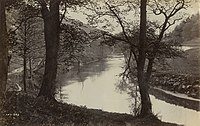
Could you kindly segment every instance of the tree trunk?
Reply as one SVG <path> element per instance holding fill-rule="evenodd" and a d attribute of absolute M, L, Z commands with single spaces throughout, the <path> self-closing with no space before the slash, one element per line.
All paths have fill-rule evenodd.
<path fill-rule="evenodd" d="M 23 79 L 24 91 L 26 92 L 27 87 L 26 80 L 26 74 L 27 76 L 26 71 L 27 73 L 26 65 L 27 67 L 26 62 L 26 55 L 24 50 L 23 63 L 23 70 L 24 68 L 23 75 Z"/>
<path fill-rule="evenodd" d="M 148 64 L 146 72 L 145 81 L 145 82 L 149 82 L 151 77 L 153 67 L 154 59 L 155 58 L 151 58 L 149 59 L 148 60 Z"/>
<path fill-rule="evenodd" d="M 34 87 L 32 81 L 32 59 L 33 58 L 29 57 L 29 88 L 32 90 L 34 90 Z"/>
<path fill-rule="evenodd" d="M 8 67 L 8 44 L 6 24 L 5 6 L 5 0 L 0 0 L 0 98 L 2 98 L 4 94 L 4 93 L 6 90 L 7 79 Z"/>
<path fill-rule="evenodd" d="M 32 59 L 33 58 L 29 57 L 29 70 L 30 68 L 29 73 L 29 77 L 31 81 L 32 79 L 32 75 L 33 77 L 32 72 Z"/>
<path fill-rule="evenodd" d="M 38 96 L 43 96 L 50 99 L 54 99 L 55 88 L 57 71 L 57 57 L 59 41 L 59 4 L 60 4 L 59 0 L 51 0 L 49 10 L 46 5 L 42 5 L 42 14 L 44 22 L 44 33 L 45 37 L 46 55 L 45 64 L 45 68 L 42 85 L 39 93 Z"/>
<path fill-rule="evenodd" d="M 152 112 L 151 102 L 150 99 L 148 91 L 148 85 L 145 81 L 144 69 L 145 65 L 146 53 L 145 55 L 146 49 L 146 8 L 147 0 L 141 0 L 140 15 L 140 28 L 139 45 L 139 53 L 137 67 L 137 75 L 139 88 L 141 99 L 141 110 L 140 114 L 141 116 L 145 116 L 151 114 Z"/>
<path fill-rule="evenodd" d="M 23 49 L 24 53 L 23 51 L 23 71 L 24 69 L 23 74 L 23 78 L 24 92 L 26 92 L 27 86 L 26 81 L 26 77 L 27 73 L 26 75 L 27 69 L 26 70 L 27 62 L 26 58 L 27 59 L 26 55 L 27 53 L 26 54 L 27 50 L 27 24 L 25 19 L 24 27 L 25 25 L 24 30 L 24 34 L 25 32 L 24 37 L 24 41 L 23 45 L 24 43 L 23 47 L 24 45 Z"/>

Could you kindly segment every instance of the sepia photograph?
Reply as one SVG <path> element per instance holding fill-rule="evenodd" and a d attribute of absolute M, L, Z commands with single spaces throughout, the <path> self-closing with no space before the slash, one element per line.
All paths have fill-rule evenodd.
<path fill-rule="evenodd" d="M 200 0 L 0 0 L 0 126 L 200 126 L 200 11 Z"/>

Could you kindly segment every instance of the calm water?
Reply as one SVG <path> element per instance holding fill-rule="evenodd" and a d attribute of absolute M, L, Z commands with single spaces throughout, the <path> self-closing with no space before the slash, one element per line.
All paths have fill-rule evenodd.
<path fill-rule="evenodd" d="M 129 107 L 131 103 L 129 95 L 125 93 L 122 93 L 116 90 L 116 83 L 119 83 L 120 79 L 118 75 L 123 71 L 122 67 L 124 62 L 123 58 L 117 57 L 113 58 L 109 58 L 103 62 L 94 63 L 87 66 L 82 69 L 80 74 L 75 74 L 70 77 L 66 75 L 63 75 L 62 86 L 61 90 L 62 94 L 61 98 L 63 102 L 71 103 L 78 105 L 87 106 L 88 108 L 92 108 L 101 109 L 106 111 L 124 113 L 130 113 L 130 107 Z M 178 106 L 171 104 L 165 102 L 157 99 L 153 96 L 151 98 L 154 113 L 157 114 L 162 121 L 175 123 L 179 124 L 183 124 L 187 126 L 200 126 L 200 112 Z"/>

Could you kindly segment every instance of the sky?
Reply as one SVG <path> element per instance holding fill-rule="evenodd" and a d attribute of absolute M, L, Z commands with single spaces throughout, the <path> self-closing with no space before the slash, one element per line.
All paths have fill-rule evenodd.
<path fill-rule="evenodd" d="M 184 17 L 183 19 L 187 18 L 187 17 L 192 15 L 195 14 L 200 11 L 200 0 L 192 0 L 191 6 L 185 10 L 182 10 Z M 83 11 L 87 13 L 89 12 L 89 11 L 78 8 L 77 12 L 70 11 L 70 9 L 68 10 L 67 17 L 79 20 L 84 23 L 86 24 L 88 23 L 87 18 L 88 17 L 81 12 L 82 11 Z M 118 33 L 121 32 L 121 27 L 118 25 L 117 25 L 116 21 L 111 18 L 106 18 L 112 23 L 110 24 L 114 25 L 114 29 L 111 31 L 110 29 L 110 32 L 114 33 Z M 160 21 L 160 23 L 162 22 L 163 18 L 162 16 L 156 16 L 152 14 L 149 14 L 147 15 L 149 20 Z M 173 26 L 168 30 L 171 31 L 175 28 L 176 24 L 177 25 L 182 21 L 177 22 L 174 26 Z M 97 28 L 102 29 L 102 26 L 103 24 L 99 25 L 98 24 Z M 126 18 L 131 19 L 133 17 L 131 12 L 130 16 L 131 14 L 130 18 L 128 15 Z M 139 17 L 135 18 L 134 16 L 134 18 L 138 20 Z M 149 11 L 147 11 L 147 13 L 152 13 Z M 178 14 L 177 16 L 179 16 Z"/>
<path fill-rule="evenodd" d="M 200 10 L 200 0 L 194 0 L 191 7 L 188 9 L 188 12 L 193 14 L 199 12 Z"/>

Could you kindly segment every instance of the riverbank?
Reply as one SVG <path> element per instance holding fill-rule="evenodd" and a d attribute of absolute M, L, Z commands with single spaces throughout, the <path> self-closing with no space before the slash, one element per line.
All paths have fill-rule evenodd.
<path fill-rule="evenodd" d="M 190 49 L 185 51 L 185 57 L 181 58 L 169 59 L 167 61 L 168 66 L 167 69 L 158 69 L 159 72 L 155 72 L 152 76 L 152 78 L 151 85 L 165 90 L 170 91 L 174 93 L 179 93 L 187 95 L 189 97 L 200 99 L 200 66 L 199 62 L 200 56 L 200 48 L 196 47 L 192 49 Z"/>
<path fill-rule="evenodd" d="M 155 96 L 156 98 L 166 102 L 172 104 L 184 107 L 185 108 L 191 109 L 196 111 L 200 111 L 200 101 L 199 99 L 195 99 L 190 97 L 185 96 L 187 95 L 181 94 L 173 93 L 169 91 L 164 90 L 159 88 L 153 87 L 151 87 L 149 91 L 151 95 Z"/>
<path fill-rule="evenodd" d="M 115 126 L 175 126 L 175 124 L 165 123 L 158 120 L 155 116 L 151 116 L 146 118 L 133 117 L 132 115 L 106 112 L 101 110 L 93 109 L 89 109 L 83 106 L 79 107 L 71 104 L 61 103 L 62 102 L 44 100 L 43 98 L 36 98 L 26 94 L 17 92 L 10 92 L 6 94 L 6 98 L 7 98 L 5 102 L 1 102 L 1 109 L 0 124 L 3 126 L 17 126 L 15 125 L 22 126 L 50 126 L 48 125 L 57 126 L 108 126 L 106 125 Z"/>
<path fill-rule="evenodd" d="M 200 99 L 200 77 L 195 76 L 191 75 L 171 74 L 173 73 L 158 73 L 153 75 L 151 84 L 152 86 L 160 88 L 164 90 L 170 91 L 174 93 L 179 93 L 184 94 L 189 97 L 195 98 L 196 99 Z"/>

